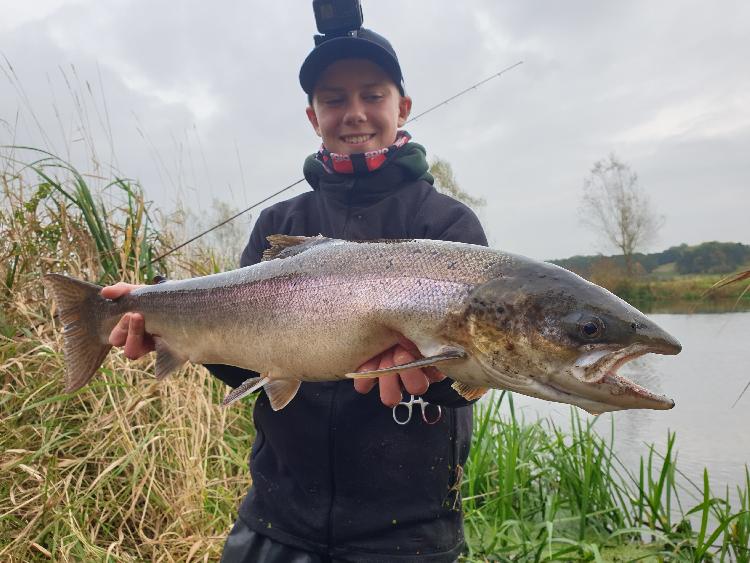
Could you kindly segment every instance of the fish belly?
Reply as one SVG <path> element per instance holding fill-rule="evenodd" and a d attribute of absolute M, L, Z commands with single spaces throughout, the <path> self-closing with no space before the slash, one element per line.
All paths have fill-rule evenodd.
<path fill-rule="evenodd" d="M 146 331 L 162 337 L 173 352 L 194 363 L 217 363 L 237 366 L 278 377 L 315 381 L 340 379 L 372 357 L 397 343 L 399 333 L 417 342 L 434 341 L 445 315 L 460 304 L 468 290 L 465 284 L 412 278 L 354 278 L 337 275 L 326 277 L 263 280 L 244 285 L 190 292 L 145 301 L 140 306 L 146 320 Z"/>

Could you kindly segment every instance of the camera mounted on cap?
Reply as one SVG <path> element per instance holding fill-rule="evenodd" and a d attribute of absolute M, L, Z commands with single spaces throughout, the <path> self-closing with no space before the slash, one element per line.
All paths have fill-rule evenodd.
<path fill-rule="evenodd" d="M 351 36 L 356 37 L 357 33 L 363 24 L 363 13 L 360 0 L 313 0 L 313 8 L 315 16 L 317 29 L 323 35 L 315 35 L 314 38 L 316 46 L 328 40 L 338 37 Z"/>

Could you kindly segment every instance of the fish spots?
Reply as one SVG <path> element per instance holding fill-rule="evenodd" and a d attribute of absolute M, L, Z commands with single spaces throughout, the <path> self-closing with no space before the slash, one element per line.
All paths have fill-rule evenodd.
<path fill-rule="evenodd" d="M 478 297 L 473 300 L 470 308 L 473 315 L 481 324 L 492 326 L 494 331 L 498 331 L 502 333 L 507 333 L 513 330 L 514 322 L 514 310 L 511 304 L 488 300 Z"/>
<path fill-rule="evenodd" d="M 511 352 L 515 350 L 515 346 L 512 341 L 507 341 L 505 344 L 505 350 L 509 352 Z"/>

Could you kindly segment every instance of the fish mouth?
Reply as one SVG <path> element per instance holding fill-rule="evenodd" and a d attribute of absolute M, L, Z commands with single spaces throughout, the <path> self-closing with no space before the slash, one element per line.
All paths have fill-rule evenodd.
<path fill-rule="evenodd" d="M 666 396 L 655 393 L 639 385 L 617 372 L 623 365 L 649 353 L 666 354 L 677 354 L 681 348 L 676 341 L 661 343 L 638 343 L 622 348 L 613 348 L 605 346 L 589 348 L 580 355 L 568 372 L 570 376 L 561 381 L 550 381 L 545 383 L 557 392 L 571 396 L 572 402 L 578 398 L 576 404 L 595 414 L 608 411 L 627 409 L 644 409 L 667 410 L 674 407 L 674 401 Z M 592 403 L 587 406 L 580 401 L 581 397 L 585 403 Z"/>
<path fill-rule="evenodd" d="M 622 348 L 614 348 L 606 346 L 593 347 L 584 351 L 576 360 L 573 367 L 573 374 L 579 380 L 585 383 L 595 383 L 599 382 L 608 375 L 616 375 L 618 369 L 627 363 L 650 352 L 660 352 L 653 347 L 645 344 L 638 343 Z"/>
<path fill-rule="evenodd" d="M 575 405 L 593 414 L 629 409 L 643 409 L 666 410 L 673 408 L 675 403 L 672 399 L 652 392 L 617 373 L 620 368 L 628 362 L 649 353 L 678 354 L 678 346 L 667 346 L 639 343 L 622 348 L 604 345 L 586 347 L 574 362 L 549 371 L 544 376 L 501 371 L 489 359 L 486 354 L 476 353 L 473 358 L 485 371 L 492 382 L 493 387 L 509 390 L 545 400 Z"/>

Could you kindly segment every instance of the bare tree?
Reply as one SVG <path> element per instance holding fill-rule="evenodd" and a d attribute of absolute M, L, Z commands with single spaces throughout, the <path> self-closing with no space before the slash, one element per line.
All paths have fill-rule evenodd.
<path fill-rule="evenodd" d="M 460 188 L 453 172 L 452 167 L 449 162 L 439 157 L 435 156 L 432 160 L 429 171 L 435 179 L 435 187 L 439 192 L 450 196 L 460 201 L 475 210 L 487 204 L 484 198 L 477 198 L 472 196 Z"/>
<path fill-rule="evenodd" d="M 584 182 L 584 191 L 579 211 L 583 223 L 590 227 L 595 233 L 603 235 L 611 245 L 620 250 L 623 256 L 628 277 L 634 274 L 633 254 L 640 250 L 655 238 L 664 221 L 663 217 L 655 212 L 648 196 L 639 185 L 637 174 L 613 153 L 607 158 L 596 162 Z"/>

